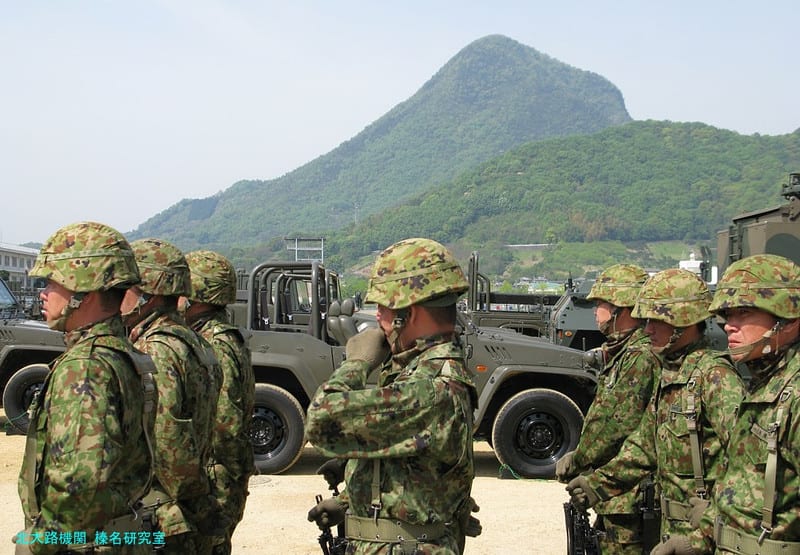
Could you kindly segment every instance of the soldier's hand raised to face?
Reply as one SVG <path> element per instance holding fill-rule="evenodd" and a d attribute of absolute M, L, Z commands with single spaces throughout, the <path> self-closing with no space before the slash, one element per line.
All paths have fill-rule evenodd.
<path fill-rule="evenodd" d="M 389 345 L 382 330 L 378 328 L 370 327 L 347 340 L 346 349 L 346 358 L 349 360 L 360 360 L 368 363 L 370 368 L 375 368 L 382 363 L 388 358 L 390 351 Z"/>

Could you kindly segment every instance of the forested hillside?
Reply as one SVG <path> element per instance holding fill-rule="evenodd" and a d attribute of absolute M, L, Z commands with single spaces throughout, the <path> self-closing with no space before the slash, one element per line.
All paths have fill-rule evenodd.
<path fill-rule="evenodd" d="M 718 230 L 728 225 L 733 215 L 780 204 L 780 184 L 785 182 L 789 172 L 800 171 L 800 130 L 785 136 L 744 136 L 698 123 L 634 122 L 587 136 L 548 140 L 519 147 L 403 204 L 331 236 L 327 254 L 341 267 L 347 267 L 360 257 L 407 236 L 428 236 L 458 247 L 459 251 L 495 249 L 505 244 L 538 243 L 582 243 L 608 241 L 623 243 L 671 240 L 712 243 Z"/>
<path fill-rule="evenodd" d="M 521 144 L 552 137 L 588 134 L 631 121 L 619 90 L 602 76 L 572 67 L 506 37 L 495 35 L 476 40 L 453 57 L 415 94 L 336 149 L 275 180 L 238 182 L 212 198 L 183 200 L 139 226 L 129 237 L 157 236 L 172 240 L 183 248 L 210 248 L 242 256 L 267 247 L 286 235 L 327 233 L 407 200 Z"/>

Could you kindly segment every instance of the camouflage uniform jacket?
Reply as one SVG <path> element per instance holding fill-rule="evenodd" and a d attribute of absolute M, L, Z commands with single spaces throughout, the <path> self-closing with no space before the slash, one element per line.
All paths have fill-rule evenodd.
<path fill-rule="evenodd" d="M 625 440 L 637 427 L 658 382 L 660 373 L 660 360 L 651 352 L 649 337 L 638 327 L 616 344 L 605 343 L 602 348 L 607 354 L 607 360 L 599 376 L 596 395 L 585 417 L 579 443 L 573 455 L 573 463 L 580 472 L 601 467 L 612 459 L 619 451 Z M 594 509 L 599 514 L 629 514 L 637 511 L 636 503 L 637 491 L 631 491 L 599 504 Z"/>
<path fill-rule="evenodd" d="M 766 525 L 775 527 L 767 539 L 800 542 L 800 343 L 796 343 L 774 364 L 771 376 L 757 384 L 752 382 L 738 410 L 738 416 L 731 433 L 731 447 L 728 452 L 728 463 L 724 474 L 717 482 L 714 490 L 712 510 L 706 511 L 700 528 L 705 538 L 704 550 L 710 550 L 713 534 L 714 516 L 720 515 L 722 523 L 751 536 L 758 537 L 761 530 L 769 433 L 778 419 L 779 406 L 783 407 L 777 433 L 777 465 L 773 522 Z M 700 534 L 694 533 L 693 544 L 699 547 L 695 541 Z"/>
<path fill-rule="evenodd" d="M 734 415 L 743 394 L 743 384 L 727 356 L 717 351 L 707 350 L 704 341 L 688 347 L 681 356 L 663 357 L 660 384 L 648 405 L 637 429 L 627 438 L 618 455 L 607 464 L 588 476 L 589 485 L 603 495 L 617 495 L 634 487 L 647 475 L 654 472 L 663 498 L 682 504 L 689 504 L 689 498 L 696 495 L 689 432 L 690 399 L 694 401 L 706 486 L 709 491 L 721 473 Z M 661 534 L 688 534 L 691 530 L 690 522 L 683 520 L 669 519 L 662 513 Z"/>
<path fill-rule="evenodd" d="M 474 475 L 472 433 L 476 394 L 474 385 L 465 367 L 463 349 L 443 337 L 419 339 L 413 349 L 393 356 L 391 363 L 382 367 L 377 388 L 366 388 L 367 362 L 345 361 L 316 393 L 308 410 L 307 438 L 325 455 L 349 459 L 345 475 L 346 489 L 342 498 L 355 516 L 367 517 L 372 500 L 373 459 L 380 459 L 381 518 L 396 519 L 418 525 L 450 523 L 461 505 L 469 499 Z M 352 542 L 348 552 L 379 553 L 387 551 L 387 544 Z M 433 547 L 424 553 L 455 553 L 456 538 L 447 534 L 440 541 L 442 548 Z"/>
<path fill-rule="evenodd" d="M 143 397 L 141 380 L 128 354 L 133 347 L 125 336 L 120 318 L 116 316 L 65 334 L 67 350 L 53 362 L 40 394 L 32 405 L 28 437 L 36 445 L 35 468 L 27 456 L 23 460 L 18 487 L 23 510 L 29 524 L 33 522 L 32 534 L 51 532 L 65 535 L 50 544 L 33 544 L 29 546 L 34 553 L 55 553 L 66 548 L 64 536 L 85 531 L 87 542 L 93 542 L 95 532 L 114 518 L 130 513 L 129 505 L 144 493 L 150 469 L 150 454 L 142 431 Z M 117 553 L 134 553 L 133 547 L 119 546 Z M 28 476 L 34 476 L 34 483 L 30 483 Z"/>
<path fill-rule="evenodd" d="M 156 310 L 131 330 L 131 336 L 137 348 L 152 356 L 157 369 L 155 377 L 159 398 L 155 421 L 154 446 L 154 470 L 157 483 L 153 488 L 165 492 L 172 501 L 158 507 L 156 514 L 160 529 L 168 536 L 195 530 L 200 510 L 209 492 L 207 466 L 210 462 L 212 431 L 221 375 L 210 345 L 186 325 L 176 312 Z"/>
<path fill-rule="evenodd" d="M 222 371 L 222 381 L 216 413 L 216 422 L 214 428 L 213 446 L 214 460 L 225 467 L 230 476 L 236 479 L 247 479 L 253 472 L 253 453 L 248 431 L 254 408 L 255 382 L 250 353 L 241 329 L 227 321 L 223 310 L 201 318 L 191 325 L 211 346 Z"/>

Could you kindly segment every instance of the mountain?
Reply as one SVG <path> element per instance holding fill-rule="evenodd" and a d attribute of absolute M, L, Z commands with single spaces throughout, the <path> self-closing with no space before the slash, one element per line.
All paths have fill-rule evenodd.
<path fill-rule="evenodd" d="M 326 245 L 326 258 L 338 267 L 345 267 L 367 254 L 408 236 L 425 236 L 459 246 L 462 253 L 474 249 L 492 252 L 507 244 L 620 242 L 681 241 L 715 245 L 717 231 L 727 227 L 735 215 L 781 204 L 780 191 L 790 172 L 800 172 L 800 130 L 781 136 L 742 135 L 703 124 L 643 121 L 610 128 L 591 135 L 552 139 L 526 144 L 511 150 L 397 206 L 333 234 Z M 565 270 L 571 266 L 562 261 L 561 268 Z"/>
<path fill-rule="evenodd" d="M 265 181 L 240 181 L 215 196 L 202 199 L 185 199 L 143 223 L 128 237 L 156 236 L 168 239 L 185 249 L 208 248 L 228 253 L 236 247 L 249 250 L 288 235 L 309 235 L 326 233 L 397 205 L 519 145 L 548 138 L 588 134 L 631 121 L 620 91 L 602 76 L 569 66 L 504 36 L 494 35 L 477 40 L 460 51 L 411 97 L 334 150 L 277 179 Z"/>

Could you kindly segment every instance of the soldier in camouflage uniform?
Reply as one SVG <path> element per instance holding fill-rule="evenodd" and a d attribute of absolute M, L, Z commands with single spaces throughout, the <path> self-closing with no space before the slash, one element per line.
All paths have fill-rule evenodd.
<path fill-rule="evenodd" d="M 658 382 L 660 371 L 659 359 L 650 351 L 650 340 L 643 330 L 643 322 L 630 316 L 640 289 L 649 276 L 638 266 L 618 263 L 602 272 L 592 287 L 586 299 L 596 301 L 595 316 L 599 330 L 608 338 L 599 350 L 603 357 L 604 364 L 599 376 L 597 393 L 585 418 L 579 444 L 573 452 L 568 453 L 557 462 L 556 475 L 561 482 L 568 482 L 579 474 L 604 465 L 618 453 L 626 437 L 635 430 Z M 603 554 L 623 553 L 640 554 L 643 549 L 643 530 L 638 488 L 594 506 L 598 517 L 595 527 L 604 533 L 599 537 Z M 651 545 L 657 541 L 657 533 L 645 543 Z"/>
<path fill-rule="evenodd" d="M 218 503 L 222 518 L 229 522 L 224 535 L 215 539 L 214 554 L 231 554 L 231 538 L 237 523 L 242 519 L 248 490 L 248 481 L 254 469 L 253 449 L 248 434 L 254 403 L 254 377 L 249 350 L 242 330 L 230 323 L 224 307 L 235 302 L 237 281 L 234 268 L 228 259 L 216 252 L 202 250 L 187 253 L 186 258 L 191 274 L 190 292 L 179 300 L 179 306 L 190 326 L 211 344 L 222 371 L 222 384 L 216 410 L 216 419 L 212 444 L 214 463 L 212 477 L 213 493 Z"/>
<path fill-rule="evenodd" d="M 157 368 L 156 379 L 159 397 L 155 423 L 154 468 L 155 480 L 147 501 L 160 503 L 156 511 L 157 526 L 166 536 L 165 553 L 211 553 L 212 536 L 221 535 L 219 515 L 214 514 L 207 467 L 211 459 L 211 445 L 215 411 L 221 380 L 221 372 L 210 345 L 187 326 L 177 311 L 178 297 L 188 293 L 190 286 L 189 270 L 184 255 L 176 247 L 165 241 L 154 239 L 142 239 L 131 243 L 141 276 L 141 283 L 128 290 L 122 304 L 124 322 L 130 328 L 130 337 L 136 347 L 151 355 Z"/>
<path fill-rule="evenodd" d="M 151 459 L 146 436 L 146 402 L 151 410 L 155 400 L 152 384 L 152 360 L 134 350 L 125 334 L 120 317 L 120 304 L 126 289 L 140 281 L 131 246 L 118 231 L 96 222 L 82 222 L 62 227 L 45 242 L 29 275 L 48 279 L 41 296 L 44 316 L 50 328 L 65 332 L 66 351 L 50 364 L 51 369 L 37 398 L 33 401 L 25 455 L 20 473 L 19 492 L 28 529 L 16 537 L 16 553 L 52 554 L 57 553 L 109 552 L 130 554 L 149 552 L 148 546 L 128 542 L 141 529 L 132 509 L 147 490 Z M 151 390 L 146 398 L 137 368 L 150 380 Z M 128 543 L 111 545 L 112 537 L 127 537 Z"/>
<path fill-rule="evenodd" d="M 711 297 L 706 284 L 692 272 L 680 269 L 668 269 L 653 275 L 643 286 L 632 312 L 633 317 L 647 320 L 644 331 L 650 336 L 652 349 L 662 361 L 661 379 L 637 429 L 627 438 L 620 451 L 610 462 L 590 474 L 573 479 L 566 487 L 575 503 L 591 506 L 630 490 L 650 473 L 654 472 L 660 493 L 662 535 L 688 534 L 695 526 L 690 520 L 690 497 L 705 498 L 724 467 L 725 452 L 735 412 L 743 394 L 743 385 L 727 355 L 709 349 L 703 332 Z"/>
<path fill-rule="evenodd" d="M 344 520 L 348 542 L 347 553 L 452 554 L 463 552 L 464 535 L 477 533 L 467 529 L 478 522 L 469 515 L 475 506 L 470 495 L 474 474 L 472 437 L 476 390 L 465 366 L 464 353 L 455 336 L 456 301 L 468 287 L 462 270 L 449 251 L 433 240 L 416 238 L 398 242 L 381 253 L 375 263 L 369 283 L 366 301 L 377 303 L 378 329 L 372 327 L 352 337 L 346 345 L 347 359 L 317 391 L 309 407 L 306 431 L 309 440 L 324 454 L 349 460 L 345 473 L 346 488 L 341 496 L 325 500 L 310 510 L 308 518 L 321 526 L 335 525 Z M 377 388 L 366 387 L 366 378 L 374 369 L 379 371 Z"/>
<path fill-rule="evenodd" d="M 731 264 L 719 282 L 710 309 L 724 319 L 731 357 L 746 366 L 751 376 L 732 431 L 726 470 L 716 483 L 711 505 L 699 519 L 700 528 L 689 537 L 672 537 L 658 553 L 709 553 L 715 543 L 717 553 L 760 554 L 800 554 L 800 266 L 781 256 L 764 254 L 747 257 Z"/>

